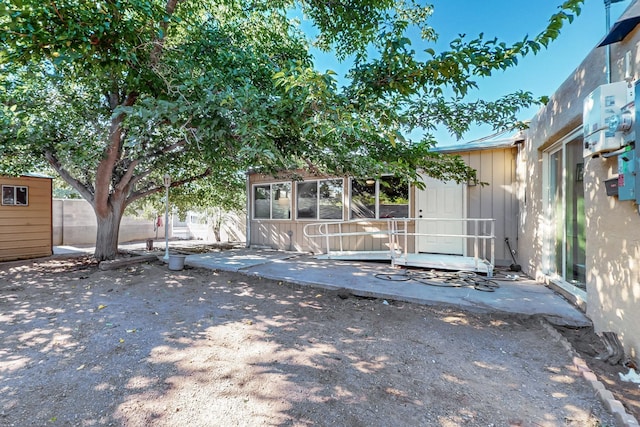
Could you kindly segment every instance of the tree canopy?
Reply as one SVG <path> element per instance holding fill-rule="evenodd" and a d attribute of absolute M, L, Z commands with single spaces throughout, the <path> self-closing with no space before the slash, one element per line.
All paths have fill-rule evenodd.
<path fill-rule="evenodd" d="M 557 37 L 562 26 L 580 11 L 581 0 L 566 0 L 539 35 L 509 45 L 482 35 L 469 39 L 460 35 L 441 53 L 431 48 L 438 34 L 428 24 L 433 8 L 403 1 L 379 0 L 299 0 L 52 0 L 0 0 L 0 174 L 21 174 L 47 164 L 94 206 L 98 223 L 96 258 L 105 259 L 115 257 L 120 216 L 128 204 L 163 190 L 162 175 L 170 173 L 174 188 L 206 178 L 206 184 L 223 189 L 249 167 L 269 173 L 305 168 L 313 172 L 359 176 L 391 173 L 416 183 L 418 168 L 437 178 L 465 181 L 474 174 L 459 158 L 434 154 L 431 131 L 442 124 L 459 136 L 473 123 L 490 123 L 498 129 L 513 125 L 518 109 L 537 101 L 529 92 L 519 92 L 495 101 L 466 100 L 469 89 L 477 87 L 477 79 L 512 66 L 524 55 L 537 52 Z M 339 87 L 332 72 L 320 73 L 314 68 L 309 51 L 310 41 L 288 14 L 295 6 L 313 21 L 321 33 L 316 44 L 342 58 L 352 55 L 355 59 L 346 87 Z M 416 127 L 427 131 L 422 141 L 410 141 L 404 137 Z M 418 29 L 422 40 L 410 40 L 408 30 Z"/>

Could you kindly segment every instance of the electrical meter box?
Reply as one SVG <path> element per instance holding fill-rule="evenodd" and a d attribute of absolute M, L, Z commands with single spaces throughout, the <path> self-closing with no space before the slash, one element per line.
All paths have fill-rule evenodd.
<path fill-rule="evenodd" d="M 583 157 L 590 157 L 605 152 L 617 150 L 635 139 L 635 132 L 633 124 L 635 117 L 634 103 L 635 99 L 635 86 L 625 81 L 603 85 L 598 87 L 585 98 L 583 108 L 583 118 L 584 144 Z"/>
<path fill-rule="evenodd" d="M 635 150 L 631 145 L 627 145 L 624 152 L 618 155 L 618 200 L 636 200 L 635 187 L 636 172 L 635 167 L 636 167 Z"/>

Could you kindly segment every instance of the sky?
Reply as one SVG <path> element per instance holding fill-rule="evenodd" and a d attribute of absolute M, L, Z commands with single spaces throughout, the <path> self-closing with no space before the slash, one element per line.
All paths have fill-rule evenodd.
<path fill-rule="evenodd" d="M 547 49 L 521 59 L 518 66 L 484 79 L 477 80 L 479 89 L 473 93 L 471 98 L 491 100 L 518 90 L 530 91 L 537 97 L 545 95 L 550 96 L 570 75 L 593 48 L 599 43 L 606 33 L 606 17 L 604 0 L 585 0 L 582 11 L 571 24 L 565 24 L 560 35 Z M 557 12 L 562 0 L 431 0 L 435 10 L 429 22 L 439 35 L 438 47 L 443 49 L 462 32 L 471 38 L 483 32 L 486 39 L 495 37 L 507 43 L 519 42 L 526 34 L 533 38 L 544 29 L 550 17 Z M 459 141 L 445 131 L 435 133 L 440 145 L 448 145 L 486 137 L 494 132 L 489 126 L 474 128 Z M 316 68 L 322 71 L 330 69 L 342 74 L 348 69 L 348 64 L 339 64 L 331 54 L 314 51 Z M 611 26 L 617 20 L 632 0 L 623 0 L 611 5 L 610 14 Z M 539 107 L 533 107 L 520 113 L 520 120 L 532 119 Z M 414 49 L 422 50 L 428 46 L 418 39 L 413 42 Z"/>

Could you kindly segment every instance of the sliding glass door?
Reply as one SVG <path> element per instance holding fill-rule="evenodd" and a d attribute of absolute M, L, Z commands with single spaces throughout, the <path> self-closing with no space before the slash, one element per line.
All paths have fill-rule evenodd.
<path fill-rule="evenodd" d="M 583 174 L 582 137 L 574 134 L 567 138 L 547 153 L 548 193 L 548 226 L 547 264 L 548 274 L 584 290 L 585 286 L 585 220 Z"/>

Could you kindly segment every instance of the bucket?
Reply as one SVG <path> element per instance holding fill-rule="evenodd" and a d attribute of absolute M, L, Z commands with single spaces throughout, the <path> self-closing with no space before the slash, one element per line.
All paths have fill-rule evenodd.
<path fill-rule="evenodd" d="M 185 261 L 186 255 L 169 255 L 168 267 L 170 271 L 171 270 L 178 271 L 183 269 Z"/>

